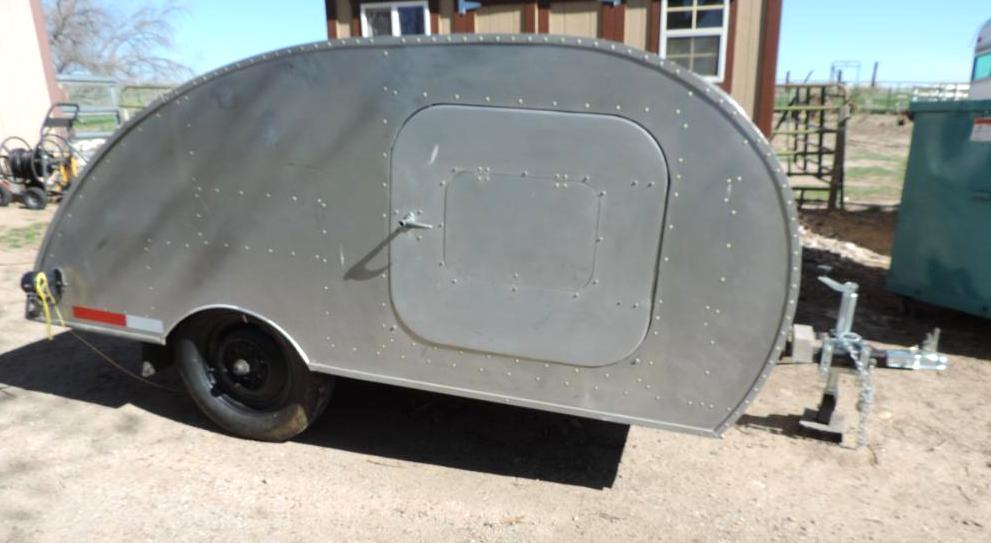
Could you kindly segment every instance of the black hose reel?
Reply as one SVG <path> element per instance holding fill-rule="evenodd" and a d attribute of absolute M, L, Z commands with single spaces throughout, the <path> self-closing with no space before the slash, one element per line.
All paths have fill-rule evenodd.
<path fill-rule="evenodd" d="M 44 184 L 46 179 L 56 170 L 56 158 L 43 148 L 39 146 L 32 149 L 17 148 L 11 149 L 7 159 L 10 174 L 13 180 L 19 180 Z"/>

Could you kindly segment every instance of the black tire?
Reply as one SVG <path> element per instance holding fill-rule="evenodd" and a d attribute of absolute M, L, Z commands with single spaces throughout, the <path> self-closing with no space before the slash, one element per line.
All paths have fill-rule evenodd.
<path fill-rule="evenodd" d="M 305 430 L 325 409 L 333 388 L 333 377 L 311 373 L 296 351 L 281 335 L 259 322 L 226 313 L 210 314 L 186 323 L 170 337 L 177 367 L 189 393 L 202 412 L 222 429 L 236 436 L 260 441 L 281 442 L 292 438 Z"/>
<path fill-rule="evenodd" d="M 13 197 L 11 191 L 3 185 L 0 185 L 0 207 L 4 207 L 8 206 L 11 202 Z"/>
<path fill-rule="evenodd" d="M 48 202 L 48 194 L 42 187 L 32 186 L 25 189 L 21 195 L 21 199 L 25 207 L 32 210 L 41 210 L 45 208 Z"/>

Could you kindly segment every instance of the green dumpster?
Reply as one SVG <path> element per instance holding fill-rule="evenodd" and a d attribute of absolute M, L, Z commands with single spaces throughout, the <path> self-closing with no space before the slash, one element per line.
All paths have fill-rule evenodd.
<path fill-rule="evenodd" d="M 887 283 L 892 292 L 917 300 L 982 316 L 991 316 L 991 99 L 951 102 L 917 102 L 910 105 L 914 126 L 910 152 L 892 251 L 892 261 Z"/>

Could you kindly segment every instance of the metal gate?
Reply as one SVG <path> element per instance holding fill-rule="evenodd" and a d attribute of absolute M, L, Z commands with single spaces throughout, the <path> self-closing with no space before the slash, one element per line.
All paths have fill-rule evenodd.
<path fill-rule="evenodd" d="M 771 137 L 777 155 L 785 166 L 800 207 L 804 203 L 806 192 L 827 192 L 826 204 L 829 209 L 842 208 L 844 196 L 844 167 L 847 123 L 850 113 L 847 87 L 839 83 L 803 83 L 777 85 L 774 111 L 775 119 Z"/>

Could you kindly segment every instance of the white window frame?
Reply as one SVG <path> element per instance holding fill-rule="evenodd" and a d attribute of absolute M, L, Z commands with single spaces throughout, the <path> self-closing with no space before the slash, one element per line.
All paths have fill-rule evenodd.
<path fill-rule="evenodd" d="M 722 83 L 725 76 L 728 35 L 730 0 L 724 0 L 722 23 L 722 27 L 694 29 L 682 29 L 668 30 L 666 26 L 669 8 L 669 0 L 662 0 L 660 14 L 660 38 L 659 51 L 662 58 L 667 58 L 667 38 L 716 36 L 720 38 L 720 43 L 717 64 L 717 72 L 715 76 L 697 74 L 702 78 L 713 83 Z M 697 2 L 692 7 L 693 11 L 698 12 Z"/>
<path fill-rule="evenodd" d="M 368 22 L 366 14 L 366 9 L 375 9 L 390 8 L 392 35 L 398 37 L 401 31 L 398 8 L 403 7 L 421 7 L 423 11 L 424 25 L 424 35 L 430 35 L 432 31 L 430 24 L 430 15 L 428 2 L 420 0 L 413 1 L 381 2 L 366 3 L 362 3 L 360 7 L 360 16 L 362 37 L 368 38 L 372 36 L 372 30 Z"/>

